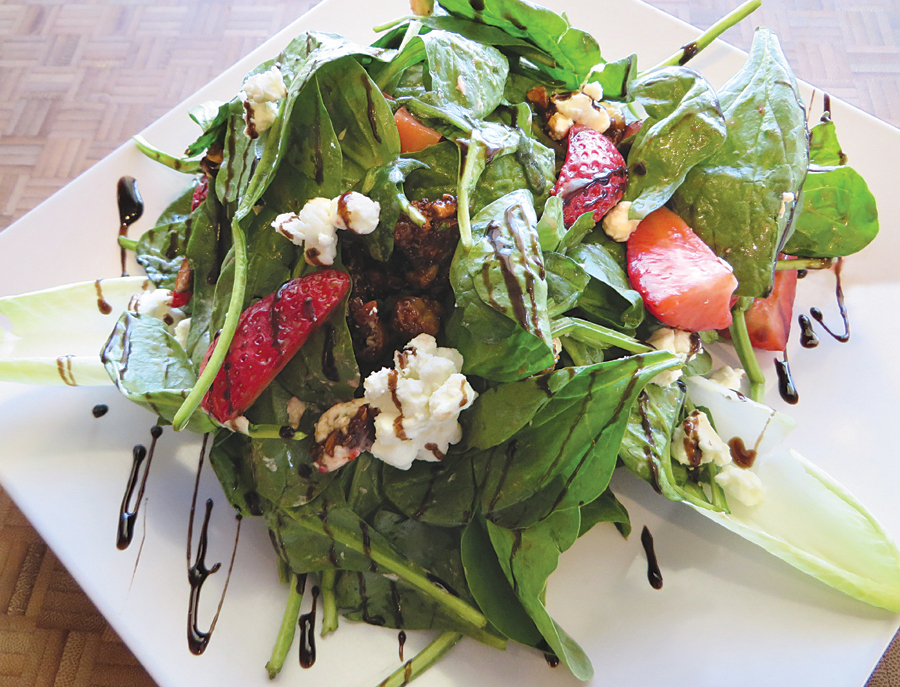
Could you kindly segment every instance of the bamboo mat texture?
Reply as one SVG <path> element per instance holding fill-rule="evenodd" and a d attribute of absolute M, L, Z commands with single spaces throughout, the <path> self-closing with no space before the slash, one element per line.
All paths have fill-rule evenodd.
<path fill-rule="evenodd" d="M 191 0 L 154 0 L 13 2 L 0 0 L 0 229 L 7 226 L 315 4 L 317 0 L 289 0 L 277 3 L 240 1 L 224 4 Z M 4 492 L 0 491 L 0 687 L 153 687 L 152 681 Z M 724 38 L 747 50 L 754 26 L 763 23 L 777 32 L 797 76 L 896 126 L 900 126 L 900 0 L 768 0 L 752 20 L 730 30 Z M 704 29 L 738 4 L 736 0 L 651 0 L 650 4 Z M 870 687 L 900 686 L 900 650 L 897 646 L 898 661 L 883 661 L 869 682 Z"/>

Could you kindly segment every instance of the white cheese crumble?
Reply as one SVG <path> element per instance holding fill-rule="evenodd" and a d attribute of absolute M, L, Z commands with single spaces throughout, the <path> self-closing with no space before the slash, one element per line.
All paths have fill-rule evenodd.
<path fill-rule="evenodd" d="M 725 490 L 726 495 L 735 499 L 748 506 L 755 506 L 764 500 L 764 488 L 758 476 L 750 470 L 736 466 L 733 462 L 730 449 L 712 427 L 706 414 L 696 409 L 682 424 L 677 427 L 672 437 L 671 452 L 673 457 L 684 465 L 692 465 L 688 452 L 689 448 L 696 448 L 700 453 L 700 465 L 713 463 L 721 469 L 715 477 L 716 482 Z"/>
<path fill-rule="evenodd" d="M 736 499 L 747 506 L 756 506 L 765 499 L 765 491 L 762 483 L 758 475 L 748 469 L 744 469 L 731 464 L 725 464 L 720 473 L 715 476 L 715 480 L 725 491 L 727 495 Z"/>
<path fill-rule="evenodd" d="M 237 433 L 249 434 L 250 424 L 248 419 L 243 415 L 225 423 L 223 426 Z"/>
<path fill-rule="evenodd" d="M 786 192 L 782 194 L 781 203 L 778 215 L 779 219 L 783 217 L 786 211 L 788 205 L 794 202 L 795 198 L 795 194 L 790 192 Z"/>
<path fill-rule="evenodd" d="M 172 308 L 173 292 L 167 289 L 154 289 L 145 291 L 133 297 L 128 306 L 129 311 L 161 320 L 167 325 L 169 333 L 175 335 L 177 325 L 185 319 L 185 315 L 180 309 Z"/>
<path fill-rule="evenodd" d="M 576 92 L 569 97 L 553 99 L 557 112 L 577 123 L 603 133 L 609 128 L 611 121 L 609 114 L 603 106 L 598 104 L 588 94 L 581 92 Z"/>
<path fill-rule="evenodd" d="M 438 347 L 433 336 L 422 334 L 410 341 L 404 349 L 394 353 L 394 369 L 383 368 L 367 377 L 364 383 L 366 401 L 380 412 L 375 418 L 375 440 L 370 450 L 372 454 L 399 469 L 408 470 L 414 460 L 439 461 L 451 446 L 462 439 L 462 430 L 458 420 L 459 412 L 471 406 L 477 395 L 461 372 L 463 358 L 455 349 Z"/>
<path fill-rule="evenodd" d="M 717 434 L 710 423 L 707 415 L 703 411 L 695 410 L 683 423 L 676 428 L 672 438 L 672 456 L 684 465 L 692 465 L 685 446 L 696 446 L 701 453 L 700 465 L 712 462 L 719 466 L 726 465 L 732 461 L 730 448 Z"/>
<path fill-rule="evenodd" d="M 336 256 L 337 244 L 336 229 L 346 229 L 360 235 L 371 233 L 377 227 L 380 214 L 380 204 L 359 193 L 349 192 L 333 199 L 321 198 L 313 198 L 306 203 L 299 213 L 280 213 L 270 225 L 296 245 L 305 245 L 305 260 L 309 265 L 332 265 Z"/>
<path fill-rule="evenodd" d="M 654 331 L 646 343 L 658 350 L 666 350 L 679 356 L 685 363 L 697 354 L 702 351 L 702 346 L 698 344 L 695 349 L 691 333 L 676 329 L 664 327 Z M 668 386 L 678 380 L 682 375 L 682 370 L 680 368 L 667 370 L 656 375 L 650 382 L 661 386 Z"/>
<path fill-rule="evenodd" d="M 712 381 L 716 382 L 729 389 L 740 392 L 743 380 L 746 376 L 745 371 L 741 368 L 736 369 L 726 365 L 714 371 L 709 377 Z"/>
<path fill-rule="evenodd" d="M 594 80 L 593 82 L 587 83 L 581 87 L 581 91 L 590 97 L 593 101 L 601 101 L 603 97 L 603 89 L 601 84 Z"/>
<path fill-rule="evenodd" d="M 280 71 L 277 67 L 273 67 L 266 71 L 252 75 L 244 82 L 240 97 L 244 104 L 245 135 L 252 138 L 268 129 L 277 117 L 278 109 L 275 103 L 287 95 L 287 90 Z"/>
<path fill-rule="evenodd" d="M 295 431 L 299 426 L 300 421 L 307 407 L 305 403 L 301 401 L 296 397 L 293 397 L 288 401 L 286 410 L 288 417 L 288 423 Z"/>
<path fill-rule="evenodd" d="M 630 209 L 632 205 L 631 201 L 621 201 L 603 216 L 602 223 L 602 227 L 605 233 L 616 242 L 625 242 L 637 228 L 641 220 L 634 220 L 629 218 Z"/>
<path fill-rule="evenodd" d="M 558 112 L 555 112 L 550 118 L 548 123 L 549 131 L 549 135 L 556 140 L 561 140 L 565 138 L 571 128 L 574 124 L 574 121 Z"/>
<path fill-rule="evenodd" d="M 187 340 L 189 335 L 191 323 L 191 318 L 186 318 L 176 323 L 174 330 L 174 337 L 185 351 L 187 347 Z"/>

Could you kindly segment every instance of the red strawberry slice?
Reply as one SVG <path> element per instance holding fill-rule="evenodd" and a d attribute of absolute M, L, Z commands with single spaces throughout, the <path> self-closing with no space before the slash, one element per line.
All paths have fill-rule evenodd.
<path fill-rule="evenodd" d="M 621 200 L 627 185 L 626 163 L 611 140 L 599 132 L 581 125 L 573 125 L 568 134 L 568 149 L 566 159 L 551 195 L 560 195 L 563 200 L 565 226 L 571 226 L 583 213 L 592 211 L 594 221 L 599 222 L 606 213 Z"/>
<path fill-rule="evenodd" d="M 242 415 L 253 403 L 308 339 L 329 317 L 349 290 L 351 284 L 349 274 L 335 270 L 323 270 L 287 282 L 276 292 L 267 296 L 249 307 L 241 314 L 235 335 L 222 366 L 201 405 L 217 421 L 225 423 Z M 214 341 L 207 352 L 204 367 L 214 347 Z"/>
<path fill-rule="evenodd" d="M 648 310 L 667 326 L 689 331 L 701 331 L 726 328 L 731 325 L 732 318 L 730 310 L 733 293 L 738 284 L 729 264 L 718 257 L 691 229 L 681 218 L 666 208 L 660 208 L 644 218 L 627 242 L 627 271 L 632 284 L 641 295 Z"/>
<path fill-rule="evenodd" d="M 744 314 L 751 343 L 755 349 L 773 351 L 782 351 L 786 348 L 791 326 L 793 305 L 797 286 L 797 272 L 794 270 L 776 271 L 772 293 L 766 298 L 755 298 L 752 307 Z"/>

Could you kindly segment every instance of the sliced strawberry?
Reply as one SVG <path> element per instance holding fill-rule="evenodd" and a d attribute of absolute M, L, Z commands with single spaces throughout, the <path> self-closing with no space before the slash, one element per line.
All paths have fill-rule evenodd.
<path fill-rule="evenodd" d="M 661 208 L 647 216 L 627 241 L 627 269 L 632 285 L 641 295 L 648 310 L 666 325 L 688 331 L 701 331 L 726 328 L 733 322 L 730 310 L 732 295 L 738 283 L 729 264 L 716 256 L 679 216 L 665 208 Z"/>
<path fill-rule="evenodd" d="M 626 163 L 611 140 L 595 130 L 579 125 L 573 125 L 569 131 L 567 156 L 551 195 L 559 195 L 563 200 L 565 226 L 571 226 L 583 213 L 592 211 L 594 221 L 599 222 L 603 215 L 620 201 L 627 185 Z"/>
<path fill-rule="evenodd" d="M 797 284 L 797 272 L 794 270 L 776 271 L 772 293 L 766 298 L 755 298 L 752 307 L 744 314 L 751 343 L 755 349 L 773 351 L 783 351 L 786 347 L 790 332 L 793 306 Z"/>
<path fill-rule="evenodd" d="M 201 205 L 208 195 L 209 186 L 208 185 L 208 177 L 204 174 L 200 181 L 194 189 L 192 197 L 191 208 L 191 212 Z"/>
<path fill-rule="evenodd" d="M 350 288 L 350 277 L 346 273 L 335 270 L 323 270 L 287 282 L 276 292 L 267 296 L 249 307 L 241 314 L 235 335 L 222 366 L 201 405 L 214 418 L 222 423 L 235 419 L 245 412 L 310 337 L 331 315 Z M 207 352 L 204 367 L 214 347 L 214 341 Z"/>
<path fill-rule="evenodd" d="M 394 119 L 397 126 L 400 139 L 401 153 L 417 152 L 439 142 L 442 138 L 441 134 L 427 126 L 409 112 L 402 106 L 394 115 Z"/>

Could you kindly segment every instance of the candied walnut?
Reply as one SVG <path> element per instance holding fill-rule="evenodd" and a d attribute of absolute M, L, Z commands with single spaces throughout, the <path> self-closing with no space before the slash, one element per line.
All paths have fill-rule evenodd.
<path fill-rule="evenodd" d="M 526 99 L 535 106 L 539 114 L 545 115 L 550 106 L 550 102 L 546 88 L 543 86 L 537 86 L 526 92 Z"/>
<path fill-rule="evenodd" d="M 374 417 L 379 413 L 378 408 L 373 408 L 359 398 L 352 401 L 337 404 L 323 413 L 315 427 L 315 442 L 310 449 L 310 457 L 314 459 L 314 464 L 321 473 L 331 472 L 356 459 L 361 452 L 370 449 L 375 439 Z"/>
<path fill-rule="evenodd" d="M 622 141 L 625 136 L 626 128 L 626 122 L 623 114 L 620 108 L 609 103 L 603 102 L 601 104 L 606 110 L 610 117 L 610 126 L 604 134 L 611 139 L 616 146 Z"/>
<path fill-rule="evenodd" d="M 416 201 L 412 203 L 426 219 L 424 227 L 419 227 L 402 215 L 394 229 L 395 249 L 404 264 L 403 269 L 408 283 L 418 290 L 431 292 L 433 296 L 449 289 L 449 267 L 459 239 L 459 233 L 456 215 L 456 198 L 445 194 L 442 198 L 431 202 L 425 201 Z"/>
<path fill-rule="evenodd" d="M 391 328 L 404 341 L 408 341 L 423 333 L 434 336 L 438 334 L 442 312 L 441 305 L 434 300 L 411 296 L 398 299 L 395 303 L 391 317 Z"/>
<path fill-rule="evenodd" d="M 377 302 L 373 300 L 365 302 L 359 297 L 350 298 L 348 310 L 348 323 L 356 356 L 360 359 L 367 362 L 376 362 L 385 355 L 390 341 L 390 335 L 380 318 Z"/>

